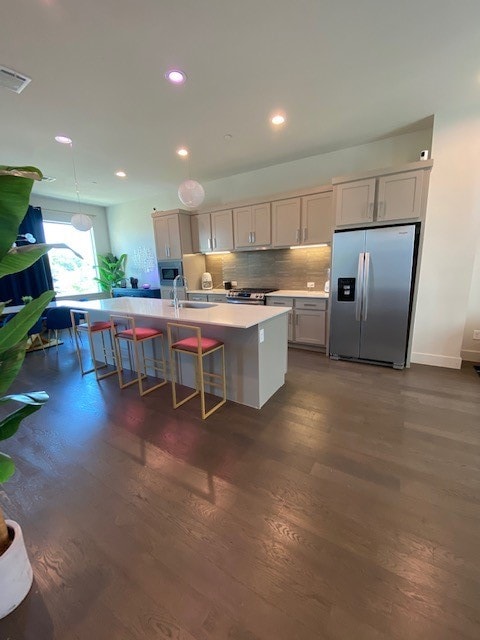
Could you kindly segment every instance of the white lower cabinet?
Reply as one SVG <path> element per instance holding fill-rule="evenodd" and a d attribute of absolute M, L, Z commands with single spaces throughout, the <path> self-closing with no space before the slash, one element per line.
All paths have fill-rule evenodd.
<path fill-rule="evenodd" d="M 326 323 L 327 299 L 301 298 L 279 297 L 274 296 L 270 297 L 267 296 L 267 305 L 272 306 L 292 307 L 292 311 L 289 312 L 288 327 L 288 338 L 289 342 L 293 343 L 324 347 L 326 344 Z"/>

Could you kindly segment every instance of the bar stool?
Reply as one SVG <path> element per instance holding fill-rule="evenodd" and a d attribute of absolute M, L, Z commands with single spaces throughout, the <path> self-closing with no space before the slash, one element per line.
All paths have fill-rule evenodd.
<path fill-rule="evenodd" d="M 167 384 L 166 373 L 166 365 L 163 333 L 160 329 L 143 327 L 136 327 L 134 317 L 130 316 L 110 315 L 110 322 L 111 331 L 114 339 L 119 385 L 121 390 L 133 384 L 138 383 L 140 395 L 143 396 L 160 387 Z M 130 359 L 130 346 L 133 344 L 134 364 L 138 377 L 128 382 L 124 382 L 123 371 L 123 361 L 120 341 L 126 341 L 128 354 Z M 163 380 L 145 390 L 143 382 L 147 377 L 147 365 L 156 372 L 161 372 Z M 160 360 L 155 356 L 154 339 L 160 339 L 162 356 Z M 145 345 L 146 341 L 151 341 L 152 357 L 145 355 Z M 126 326 L 126 329 L 117 330 L 117 324 Z M 139 345 L 141 345 L 141 360 L 140 358 Z"/>
<path fill-rule="evenodd" d="M 117 373 L 116 369 L 100 375 L 99 370 L 108 367 L 107 357 L 110 355 L 115 365 L 115 355 L 112 338 L 110 321 L 99 321 L 91 322 L 89 312 L 81 309 L 71 309 L 70 312 L 72 325 L 74 332 L 76 351 L 82 375 L 82 376 L 95 371 L 96 380 L 101 380 Z M 92 369 L 84 370 L 83 361 L 79 341 L 82 333 L 86 333 L 88 337 L 90 349 L 90 355 L 93 365 Z M 99 367 L 96 358 L 93 334 L 100 334 L 102 343 L 103 362 Z M 107 331 L 110 339 L 110 347 L 107 349 L 104 336 Z"/>
<path fill-rule="evenodd" d="M 167 323 L 167 329 L 171 369 L 171 373 L 173 408 L 177 408 L 196 396 L 200 394 L 202 419 L 205 419 L 226 403 L 226 388 L 224 342 L 211 338 L 202 337 L 200 327 L 177 323 Z M 176 383 L 176 353 L 183 353 L 196 357 L 195 368 L 196 390 L 181 401 L 177 402 Z M 203 359 L 221 349 L 222 359 L 222 374 L 204 371 Z M 216 388 L 221 388 L 223 392 L 222 399 L 208 411 L 206 411 L 205 400 L 205 377 L 209 386 Z M 172 328 L 179 332 L 185 330 L 194 333 L 189 337 L 174 341 L 172 339 Z"/>

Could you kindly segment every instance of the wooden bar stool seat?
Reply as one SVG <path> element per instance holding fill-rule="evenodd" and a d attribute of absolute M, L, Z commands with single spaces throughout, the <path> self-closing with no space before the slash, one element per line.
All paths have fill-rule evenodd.
<path fill-rule="evenodd" d="M 111 333 L 111 326 L 109 321 L 97 321 L 91 322 L 89 312 L 81 309 L 70 309 L 71 322 L 74 333 L 76 351 L 79 362 L 82 376 L 95 371 L 96 380 L 101 380 L 112 375 L 116 374 L 116 368 L 106 373 L 100 373 L 100 370 L 108 367 L 108 356 L 115 362 L 115 357 L 113 343 Z M 79 338 L 82 333 L 87 333 L 90 350 L 90 355 L 93 365 L 89 370 L 84 368 Z M 93 334 L 99 334 L 101 337 L 103 362 L 99 365 L 97 363 L 95 345 L 93 338 Z M 107 347 L 105 340 L 105 332 L 109 337 L 109 347 Z"/>
<path fill-rule="evenodd" d="M 143 396 L 167 383 L 165 351 L 163 332 L 159 329 L 146 327 L 136 327 L 134 317 L 128 316 L 111 315 L 110 320 L 110 326 L 114 340 L 119 384 L 121 390 L 133 384 L 138 383 L 140 395 Z M 133 346 L 134 366 L 137 375 L 135 379 L 125 382 L 123 372 L 123 356 L 120 345 L 123 340 L 126 344 L 130 362 L 131 358 L 130 346 Z M 162 381 L 148 388 L 144 388 L 144 381 L 147 377 L 147 370 L 149 366 L 155 374 L 160 372 Z M 159 340 L 161 345 L 161 357 L 156 357 L 154 340 Z M 152 356 L 147 356 L 145 352 L 145 345 L 146 341 L 151 341 Z M 127 328 L 117 329 L 117 325 L 122 325 Z"/>
<path fill-rule="evenodd" d="M 167 323 L 167 329 L 170 358 L 173 408 L 177 408 L 196 396 L 200 394 L 202 419 L 205 419 L 226 403 L 226 385 L 225 366 L 224 343 L 219 340 L 202 336 L 200 327 L 196 326 L 177 323 Z M 195 374 L 196 387 L 195 391 L 182 400 L 177 401 L 176 378 L 176 356 L 179 352 L 196 357 Z M 204 370 L 204 358 L 216 352 L 221 351 L 222 369 L 221 373 L 208 372 Z M 205 381 L 210 387 L 222 389 L 221 400 L 206 412 L 205 398 Z M 185 331 L 192 331 L 193 335 L 180 339 L 174 340 L 172 336 L 172 329 L 178 333 Z"/>

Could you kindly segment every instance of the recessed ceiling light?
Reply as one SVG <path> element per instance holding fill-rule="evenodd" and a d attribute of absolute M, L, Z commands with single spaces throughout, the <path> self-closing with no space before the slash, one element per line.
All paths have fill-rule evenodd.
<path fill-rule="evenodd" d="M 176 153 L 180 156 L 184 157 L 188 156 L 189 151 L 185 148 L 179 148 Z"/>
<path fill-rule="evenodd" d="M 72 144 L 72 139 L 69 139 L 71 138 L 65 136 L 59 135 L 60 136 L 55 136 L 55 140 L 59 143 L 64 144 Z"/>
<path fill-rule="evenodd" d="M 275 114 L 271 119 L 271 123 L 274 125 L 278 126 L 284 124 L 285 120 L 285 116 L 284 116 L 281 114 Z"/>
<path fill-rule="evenodd" d="M 120 170 L 116 172 L 115 173 L 115 174 L 117 177 L 124 178 L 127 176 L 126 172 Z"/>
<path fill-rule="evenodd" d="M 186 80 L 186 74 L 183 72 L 177 69 L 171 69 L 165 74 L 165 78 L 170 82 L 177 85 L 183 84 Z"/>

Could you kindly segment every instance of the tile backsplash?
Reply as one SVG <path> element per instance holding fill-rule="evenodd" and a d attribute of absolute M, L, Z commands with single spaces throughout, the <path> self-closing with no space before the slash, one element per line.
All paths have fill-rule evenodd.
<path fill-rule="evenodd" d="M 323 290 L 331 260 L 331 246 L 313 248 L 264 250 L 214 255 L 206 255 L 206 268 L 212 275 L 214 287 L 222 288 L 222 281 L 237 281 L 239 287 L 270 287 L 280 289 L 307 289 L 307 282 L 315 282 L 315 290 Z"/>

